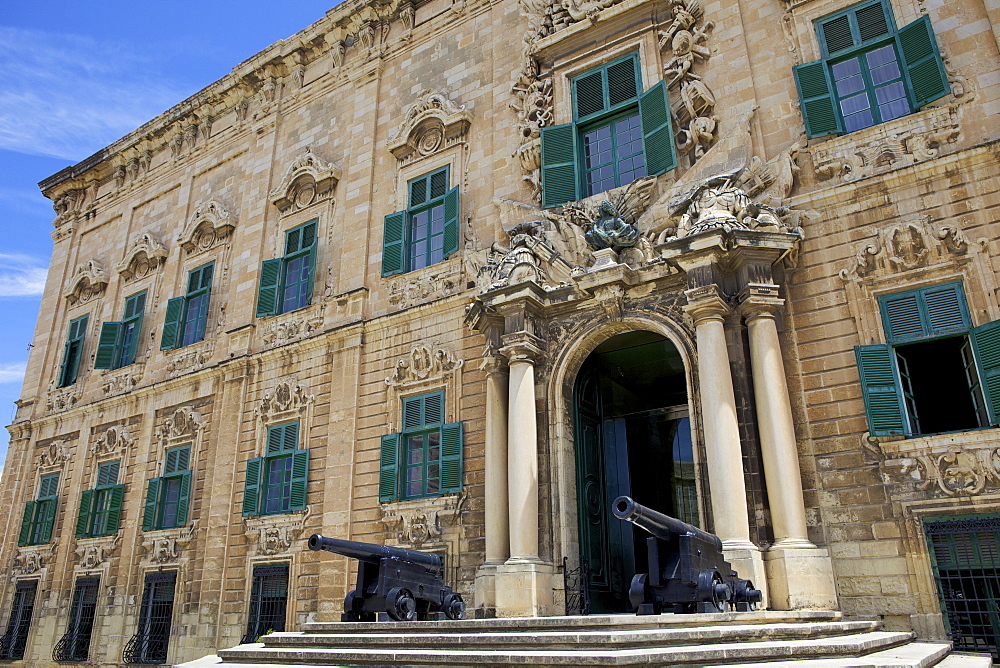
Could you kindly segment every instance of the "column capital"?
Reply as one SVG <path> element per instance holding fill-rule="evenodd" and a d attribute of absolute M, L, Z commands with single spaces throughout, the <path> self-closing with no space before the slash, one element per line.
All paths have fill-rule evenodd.
<path fill-rule="evenodd" d="M 525 362 L 536 364 L 544 356 L 544 342 L 538 337 L 526 331 L 504 334 L 501 338 L 503 346 L 499 351 L 501 355 L 505 356 L 510 364 Z"/>
<path fill-rule="evenodd" d="M 784 306 L 785 300 L 779 297 L 779 289 L 777 285 L 766 283 L 748 283 L 740 293 L 738 312 L 749 321 L 756 318 L 765 317 L 773 317 Z"/>
<path fill-rule="evenodd" d="M 694 321 L 696 325 L 701 321 L 714 319 L 722 320 L 732 312 L 732 307 L 723 296 L 717 284 L 711 284 L 689 289 L 684 292 L 688 302 L 684 309 Z"/>
<path fill-rule="evenodd" d="M 480 369 L 484 371 L 488 376 L 493 374 L 500 373 L 508 373 L 508 359 L 497 348 L 490 346 L 484 353 L 480 365 Z"/>

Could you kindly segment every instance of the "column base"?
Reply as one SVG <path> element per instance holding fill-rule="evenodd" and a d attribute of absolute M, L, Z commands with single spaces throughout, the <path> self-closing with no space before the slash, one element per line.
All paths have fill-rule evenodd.
<path fill-rule="evenodd" d="M 762 601 L 759 605 L 759 609 L 767 609 L 771 608 L 768 589 L 768 580 L 761 550 L 747 541 L 748 547 L 742 544 L 730 546 L 724 544 L 723 549 L 724 556 L 741 578 L 751 581 L 756 589 L 762 591 Z"/>
<path fill-rule="evenodd" d="M 475 577 L 475 588 L 473 606 L 476 618 L 488 618 L 496 616 L 496 574 L 497 564 L 484 564 L 477 569 Z"/>
<path fill-rule="evenodd" d="M 543 563 L 508 563 L 496 566 L 495 585 L 496 617 L 534 617 L 554 615 L 552 581 L 554 570 L 552 565 Z"/>
<path fill-rule="evenodd" d="M 770 594 L 770 608 L 778 610 L 818 609 L 829 610 L 838 610 L 838 602 L 831 558 L 826 548 L 792 548 L 772 547 L 765 555 L 767 578 Z"/>

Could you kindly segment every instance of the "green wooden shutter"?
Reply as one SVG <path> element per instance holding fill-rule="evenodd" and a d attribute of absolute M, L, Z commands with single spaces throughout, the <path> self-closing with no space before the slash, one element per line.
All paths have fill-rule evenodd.
<path fill-rule="evenodd" d="M 573 80 L 574 115 L 575 119 L 581 119 L 607 110 L 604 80 L 605 76 L 604 67 Z"/>
<path fill-rule="evenodd" d="M 444 199 L 444 228 L 443 251 L 444 257 L 447 258 L 458 250 L 459 246 L 459 186 L 456 186 L 447 192 Z"/>
<path fill-rule="evenodd" d="M 420 205 L 424 203 L 428 200 L 429 182 L 429 176 L 425 176 L 410 182 L 409 191 L 408 207 L 412 208 Z"/>
<path fill-rule="evenodd" d="M 429 178 L 429 199 L 435 199 L 444 195 L 448 192 L 449 175 L 449 171 L 447 167 L 431 174 Z"/>
<path fill-rule="evenodd" d="M 71 358 L 73 349 L 73 339 L 69 338 L 64 345 L 64 353 L 58 374 L 58 387 L 64 387 L 72 384 L 75 380 L 75 374 L 73 374 L 73 380 L 69 380 L 67 372 L 69 367 L 73 362 Z"/>
<path fill-rule="evenodd" d="M 666 85 L 665 81 L 661 81 L 639 96 L 639 105 L 646 163 L 649 175 L 660 175 L 675 168 L 677 163 Z"/>
<path fill-rule="evenodd" d="M 155 530 L 157 522 L 157 510 L 161 478 L 152 478 L 148 482 L 146 497 L 144 508 L 142 524 L 142 530 L 145 531 Z"/>
<path fill-rule="evenodd" d="M 404 272 L 405 230 L 406 212 L 396 212 L 384 217 L 384 232 L 382 266 L 382 275 L 385 276 Z"/>
<path fill-rule="evenodd" d="M 176 526 L 180 527 L 187 524 L 189 511 L 191 482 L 192 473 L 189 471 L 182 474 L 180 478 L 180 484 L 176 522 Z"/>
<path fill-rule="evenodd" d="M 278 314 L 278 298 L 279 284 L 283 259 L 272 259 L 262 262 L 256 313 L 257 317 L 272 315 Z"/>
<path fill-rule="evenodd" d="M 73 352 L 71 360 L 66 370 L 66 375 L 61 377 L 64 386 L 75 383 L 78 377 L 79 370 L 83 353 L 83 348 L 87 325 L 89 321 L 89 316 L 83 316 L 71 322 L 71 339 L 70 343 L 78 342 L 78 345 Z"/>
<path fill-rule="evenodd" d="M 961 282 L 952 282 L 945 284 L 928 287 L 921 290 L 920 294 L 930 336 L 937 336 L 967 332 L 971 325 L 971 321 L 968 311 Z"/>
<path fill-rule="evenodd" d="M 95 490 L 85 490 L 81 496 L 81 501 L 76 524 L 75 538 L 79 538 L 86 537 L 88 533 L 88 528 Z"/>
<path fill-rule="evenodd" d="M 950 89 L 944 65 L 938 48 L 929 16 L 925 15 L 919 19 L 900 29 L 895 38 L 915 110 L 927 104 L 948 94 Z"/>
<path fill-rule="evenodd" d="M 856 45 L 851 29 L 849 14 L 843 14 L 834 18 L 822 22 L 818 27 L 824 54 L 833 54 Z"/>
<path fill-rule="evenodd" d="M 18 540 L 18 545 L 23 546 L 27 545 L 32 533 L 32 531 L 36 501 L 28 501 L 25 505 L 22 517 L 22 523 L 20 529 Z"/>
<path fill-rule="evenodd" d="M 884 296 L 879 299 L 880 308 L 887 340 L 891 342 L 898 342 L 922 338 L 928 335 L 927 327 L 921 315 L 921 302 L 919 291 L 907 291 Z"/>
<path fill-rule="evenodd" d="M 285 424 L 284 426 L 284 432 L 282 436 L 282 451 L 288 452 L 296 450 L 298 446 L 299 423 L 297 421 Z"/>
<path fill-rule="evenodd" d="M 162 332 L 160 349 L 163 350 L 176 348 L 178 344 L 180 326 L 185 299 L 183 296 L 170 299 L 167 303 L 165 319 Z"/>
<path fill-rule="evenodd" d="M 576 129 L 573 123 L 541 128 L 541 162 L 542 204 L 543 208 L 553 208 L 579 199 L 578 190 L 576 143 Z"/>
<path fill-rule="evenodd" d="M 984 396 L 986 400 L 990 423 L 994 425 L 1000 423 L 1000 321 L 994 321 L 972 329 L 970 335 L 977 364 Z"/>
<path fill-rule="evenodd" d="M 833 87 L 829 77 L 825 61 L 819 60 L 792 67 L 800 101 L 800 107 L 807 134 L 811 138 L 843 132 L 842 123 L 833 95 Z"/>
<path fill-rule="evenodd" d="M 58 502 L 58 499 L 50 499 L 40 503 L 40 507 L 44 516 L 37 519 L 36 521 L 41 523 L 41 534 L 38 543 L 43 544 L 48 543 L 51 539 Z"/>
<path fill-rule="evenodd" d="M 110 534 L 118 531 L 124 494 L 124 485 L 116 485 L 109 490 L 109 503 L 108 512 L 106 516 L 106 522 L 102 532 L 104 534 Z"/>
<path fill-rule="evenodd" d="M 443 425 L 441 432 L 441 458 L 440 491 L 444 493 L 462 491 L 463 473 L 463 424 L 460 422 Z"/>
<path fill-rule="evenodd" d="M 122 322 L 106 322 L 102 324 L 101 333 L 99 339 L 94 365 L 94 369 L 111 369 L 114 363 L 117 346 L 121 331 L 122 326 Z"/>
<path fill-rule="evenodd" d="M 259 498 L 261 471 L 263 459 L 259 457 L 251 459 L 247 462 L 244 496 L 243 501 L 242 512 L 243 516 L 259 515 Z"/>
<path fill-rule="evenodd" d="M 874 436 L 904 435 L 907 431 L 902 395 L 897 379 L 893 359 L 894 352 L 889 345 L 869 345 L 855 347 L 856 355 L 861 381 L 870 434 Z"/>
<path fill-rule="evenodd" d="M 874 4 L 859 8 L 854 12 L 858 29 L 861 44 L 890 34 L 889 21 L 885 12 L 885 8 L 882 1 Z"/>
<path fill-rule="evenodd" d="M 307 256 L 309 265 L 306 289 L 306 299 L 307 305 L 312 303 L 313 296 L 317 261 L 317 247 L 315 243 L 309 248 Z"/>
<path fill-rule="evenodd" d="M 292 476 L 291 482 L 290 503 L 289 510 L 293 511 L 304 510 L 306 506 L 309 463 L 310 451 L 307 449 L 303 450 L 298 450 L 293 453 Z"/>
<path fill-rule="evenodd" d="M 607 65 L 606 72 L 609 110 L 618 106 L 634 100 L 639 91 L 637 67 L 638 62 L 635 57 L 630 56 L 626 59 Z"/>
<path fill-rule="evenodd" d="M 398 500 L 398 456 L 401 434 L 392 434 L 381 437 L 379 489 L 379 502 Z"/>
<path fill-rule="evenodd" d="M 141 310 L 136 318 L 134 318 L 134 333 L 129 342 L 127 349 L 123 351 L 122 360 L 122 366 L 126 366 L 135 362 L 137 351 L 141 338 L 143 315 Z"/>

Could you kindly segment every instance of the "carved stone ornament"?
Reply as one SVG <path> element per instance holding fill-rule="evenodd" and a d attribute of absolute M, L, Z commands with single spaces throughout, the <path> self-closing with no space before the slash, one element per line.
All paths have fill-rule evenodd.
<path fill-rule="evenodd" d="M 274 345 L 289 342 L 311 334 L 319 330 L 323 326 L 324 318 L 322 314 L 310 316 L 296 311 L 295 314 L 284 317 L 280 316 L 269 319 L 265 322 L 261 332 L 261 340 L 266 345 Z"/>
<path fill-rule="evenodd" d="M 252 538 L 257 555 L 273 555 L 285 553 L 302 536 L 308 519 L 311 515 L 311 507 L 307 505 L 304 513 L 297 513 L 244 518 L 247 536 Z"/>
<path fill-rule="evenodd" d="M 73 551 L 77 556 L 76 568 L 82 570 L 91 570 L 100 568 L 106 565 L 109 561 L 113 552 L 118 546 L 121 536 L 120 532 L 110 536 L 92 539 L 78 539 Z"/>
<path fill-rule="evenodd" d="M 602 10 L 622 2 L 622 0 L 519 0 L 521 13 L 528 19 L 529 29 L 525 39 L 533 43 L 564 28 L 584 20 L 594 23 L 599 19 L 599 14 Z"/>
<path fill-rule="evenodd" d="M 186 346 L 183 351 L 171 356 L 166 366 L 168 376 L 172 378 L 187 373 L 204 368 L 212 359 L 214 352 L 214 341 L 209 341 L 191 346 Z"/>
<path fill-rule="evenodd" d="M 335 188 L 341 177 L 340 170 L 331 163 L 325 161 L 313 153 L 309 146 L 287 169 L 280 185 L 271 192 L 269 196 L 271 202 L 283 212 L 305 208 L 328 197 Z"/>
<path fill-rule="evenodd" d="M 933 225 L 927 215 L 918 215 L 907 220 L 882 227 L 873 241 L 858 246 L 850 267 L 839 272 L 840 277 L 845 280 L 859 281 L 874 275 L 885 275 L 937 264 L 963 257 L 983 247 L 984 242 L 971 242 L 959 228 L 949 225 Z"/>
<path fill-rule="evenodd" d="M 994 490 L 1000 487 L 1000 447 L 982 443 L 983 447 L 971 449 L 967 447 L 951 447 L 946 452 L 923 451 L 904 457 L 888 459 L 881 464 L 883 478 L 886 483 L 910 482 L 916 485 L 917 489 L 924 491 L 931 490 L 949 496 L 979 495 L 989 489 Z"/>
<path fill-rule="evenodd" d="M 130 436 L 127 427 L 123 425 L 115 425 L 107 428 L 95 439 L 91 447 L 91 451 L 94 456 L 99 458 L 105 456 L 123 454 L 135 443 L 135 439 Z"/>
<path fill-rule="evenodd" d="M 542 230 L 542 223 L 537 221 L 518 224 L 506 232 L 510 237 L 509 246 L 504 246 L 497 242 L 492 245 L 486 262 L 480 270 L 480 277 L 484 279 L 479 283 L 482 293 L 525 282 L 532 282 L 542 286 L 550 284 L 547 268 L 548 261 L 555 259 L 555 250 L 546 240 Z"/>
<path fill-rule="evenodd" d="M 395 308 L 406 308 L 456 293 L 461 289 L 461 268 L 454 264 L 445 263 L 437 269 L 421 273 L 420 277 L 410 277 L 404 276 L 390 281 L 387 287 L 389 303 Z"/>
<path fill-rule="evenodd" d="M 188 526 L 183 528 L 149 532 L 144 533 L 140 548 L 148 564 L 153 565 L 161 565 L 179 562 L 182 551 L 192 540 L 196 531 L 197 520 L 191 522 Z"/>
<path fill-rule="evenodd" d="M 14 575 L 23 576 L 39 573 L 54 558 L 58 542 L 54 537 L 50 542 L 44 545 L 24 547 L 19 548 L 11 557 L 10 570 Z"/>
<path fill-rule="evenodd" d="M 84 303 L 103 295 L 108 284 L 108 274 L 102 264 L 96 260 L 89 260 L 77 266 L 70 284 L 70 288 L 64 295 L 69 301 L 70 306 Z"/>
<path fill-rule="evenodd" d="M 396 532 L 396 539 L 400 545 L 412 548 L 419 549 L 426 544 L 441 544 L 445 527 L 460 525 L 461 511 L 468 496 L 464 493 L 382 504 L 382 522 L 389 531 Z"/>
<path fill-rule="evenodd" d="M 393 387 L 438 377 L 456 370 L 463 365 L 464 360 L 457 358 L 453 352 L 442 348 L 433 349 L 426 345 L 418 345 L 413 348 L 409 355 L 398 360 L 393 368 L 393 373 L 384 380 L 386 384 Z"/>
<path fill-rule="evenodd" d="M 616 253 L 639 245 L 641 240 L 636 222 L 641 215 L 648 207 L 656 181 L 656 177 L 643 177 L 622 188 L 609 191 L 606 195 L 609 199 L 597 201 L 593 198 L 588 198 L 579 202 L 567 204 L 563 209 L 562 220 L 577 228 L 590 250 L 613 249 Z"/>
<path fill-rule="evenodd" d="M 65 410 L 73 408 L 78 401 L 81 395 L 81 384 L 77 383 L 65 388 L 57 388 L 50 390 L 46 398 L 46 407 L 47 411 L 52 412 Z M 51 385 L 55 385 L 55 379 Z"/>
<path fill-rule="evenodd" d="M 144 373 L 144 363 L 135 363 L 122 370 L 116 370 L 103 373 L 101 380 L 103 393 L 106 397 L 115 396 L 129 392 L 140 383 Z"/>
<path fill-rule="evenodd" d="M 158 269 L 165 261 L 168 255 L 166 248 L 154 237 L 148 233 L 142 233 L 133 240 L 131 246 L 124 259 L 118 266 L 118 270 L 125 282 L 145 277 Z"/>
<path fill-rule="evenodd" d="M 42 470 L 48 469 L 61 468 L 69 458 L 69 449 L 63 440 L 53 440 L 39 450 L 37 462 L 37 467 Z"/>
<path fill-rule="evenodd" d="M 86 198 L 86 189 L 69 189 L 56 197 L 53 203 L 53 209 L 57 215 L 53 223 L 54 227 L 59 227 L 77 217 L 82 211 Z"/>
<path fill-rule="evenodd" d="M 958 104 L 929 109 L 850 134 L 825 140 L 810 149 L 816 172 L 820 179 L 849 182 L 928 160 L 937 156 L 944 145 L 957 141 L 960 131 Z"/>
<path fill-rule="evenodd" d="M 268 422 L 276 414 L 291 412 L 304 412 L 315 401 L 315 396 L 308 393 L 308 388 L 301 384 L 293 381 L 282 381 L 277 384 L 274 389 L 266 392 L 255 412 L 261 422 Z"/>
<path fill-rule="evenodd" d="M 176 408 L 170 416 L 164 419 L 162 423 L 155 431 L 155 437 L 160 440 L 193 437 L 204 427 L 205 423 L 200 413 L 189 407 Z"/>
<path fill-rule="evenodd" d="M 414 156 L 421 157 L 431 155 L 463 139 L 471 123 L 472 115 L 464 106 L 460 106 L 440 92 L 424 91 L 408 109 L 401 124 L 387 142 L 387 147 L 399 161 L 404 161 Z"/>
<path fill-rule="evenodd" d="M 520 144 L 514 154 L 524 172 L 522 179 L 532 187 L 532 201 L 538 205 L 541 201 L 541 182 L 540 175 L 541 159 L 540 138 L 541 128 L 552 124 L 553 114 L 552 78 L 540 78 L 540 68 L 537 59 L 530 54 L 530 49 L 526 49 L 523 58 L 524 64 L 512 88 L 511 92 L 516 100 L 508 105 L 517 115 Z"/>
<path fill-rule="evenodd" d="M 215 200 L 210 200 L 198 206 L 190 219 L 184 232 L 177 237 L 178 242 L 188 255 L 208 250 L 220 243 L 226 243 L 236 225 L 236 221 L 227 209 Z"/>

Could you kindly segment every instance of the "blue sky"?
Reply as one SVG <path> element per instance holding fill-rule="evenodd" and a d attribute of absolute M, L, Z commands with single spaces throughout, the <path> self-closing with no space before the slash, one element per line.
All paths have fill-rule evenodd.
<path fill-rule="evenodd" d="M 39 193 L 36 183 L 69 165 L 77 163 L 226 74 L 233 67 L 275 41 L 288 37 L 323 16 L 338 0 L 294 0 L 290 2 L 264 2 L 257 0 L 180 0 L 145 2 L 66 0 L 7 0 L 0 15 L 0 308 L 6 324 L 0 331 L 0 425 L 9 425 L 18 398 L 51 251 L 52 204 Z M 0 469 L 6 459 L 8 432 L 0 428 Z"/>

